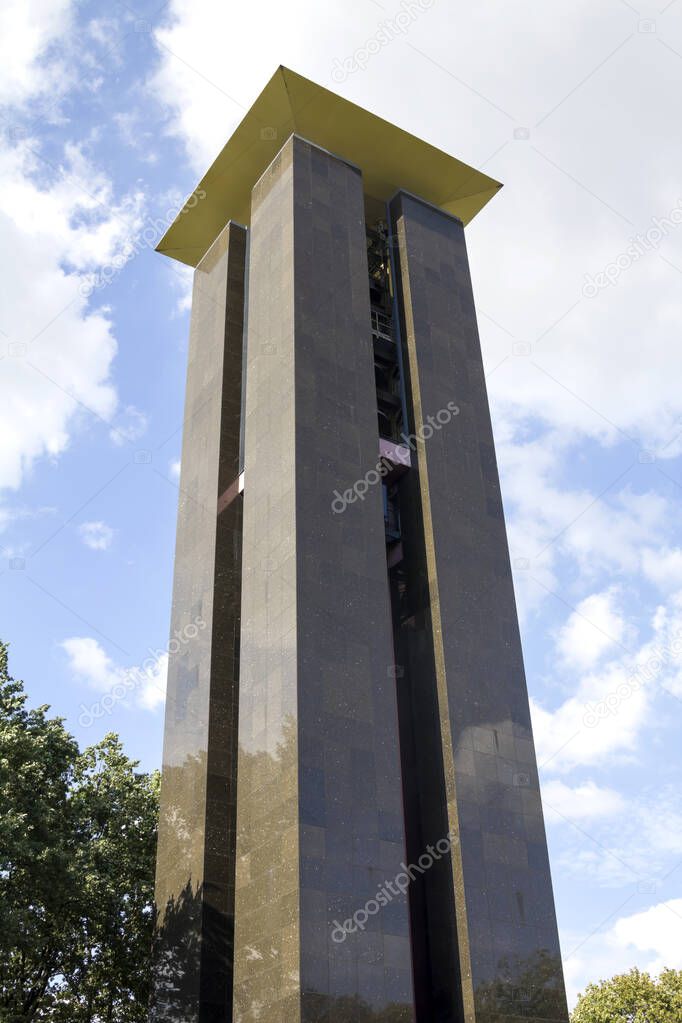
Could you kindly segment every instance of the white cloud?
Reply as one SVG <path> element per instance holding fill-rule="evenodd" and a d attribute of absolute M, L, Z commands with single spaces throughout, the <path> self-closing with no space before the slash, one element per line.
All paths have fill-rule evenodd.
<path fill-rule="evenodd" d="M 663 691 L 682 697 L 682 592 L 672 596 L 667 605 L 658 607 L 652 617 L 649 637 L 629 654 L 624 652 L 599 667 L 587 671 L 576 679 L 573 694 L 551 711 L 531 698 L 534 733 L 540 766 L 551 772 L 567 771 L 577 766 L 600 764 L 615 757 L 631 756 L 636 749 L 640 733 L 649 719 L 654 695 Z"/>
<path fill-rule="evenodd" d="M 661 589 L 675 589 L 682 586 L 682 549 L 676 548 L 645 549 L 642 553 L 642 567 L 644 575 Z"/>
<path fill-rule="evenodd" d="M 29 142 L 0 152 L 0 245 L 9 256 L 2 271 L 5 297 L 0 325 L 0 377 L 4 398 L 0 411 L 0 432 L 4 438 L 0 454 L 0 487 L 17 488 L 37 458 L 58 455 L 68 446 L 70 435 L 87 414 L 108 422 L 116 411 L 117 396 L 109 377 L 117 346 L 107 312 L 90 310 L 75 269 L 91 271 L 111 261 L 140 224 L 142 197 L 136 194 L 116 202 L 110 183 L 75 146 L 66 147 L 64 165 L 39 181 L 40 162 Z"/>
<path fill-rule="evenodd" d="M 66 142 L 60 163 L 44 160 L 38 142 L 28 138 L 16 146 L 3 150 L 0 171 L 3 181 L 2 207 L 5 215 L 35 243 L 49 241 L 56 246 L 60 261 L 80 271 L 92 271 L 111 263 L 136 236 L 142 226 L 143 194 L 137 189 L 117 200 L 110 179 L 94 165 L 82 146 Z"/>
<path fill-rule="evenodd" d="M 144 109 L 133 109 L 114 113 L 113 120 L 118 132 L 119 137 L 124 146 L 136 151 L 137 155 L 147 164 L 155 164 L 159 161 L 158 148 L 155 144 L 156 133 Z"/>
<path fill-rule="evenodd" d="M 642 492 L 635 492 L 629 482 L 634 478 L 627 473 L 618 481 L 623 468 L 615 468 L 591 490 L 566 484 L 566 465 L 577 464 L 582 456 L 580 444 L 557 430 L 537 432 L 503 417 L 495 422 L 495 430 L 512 561 L 521 615 L 525 616 L 551 592 L 561 596 L 566 577 L 566 568 L 578 575 L 584 586 L 614 572 L 634 574 L 641 570 L 642 551 L 657 543 L 664 547 L 674 527 L 674 514 L 671 502 L 650 487 Z"/>
<path fill-rule="evenodd" d="M 616 608 L 618 593 L 614 587 L 601 593 L 592 594 L 580 602 L 558 634 L 557 651 L 566 664 L 583 670 L 593 667 L 606 653 L 622 643 L 626 630 L 626 622 Z"/>
<path fill-rule="evenodd" d="M 87 31 L 94 41 L 111 49 L 112 42 L 118 38 L 119 28 L 117 21 L 111 18 L 101 17 L 99 18 L 93 18 L 87 25 Z"/>
<path fill-rule="evenodd" d="M 32 508 L 25 506 L 0 506 L 0 533 L 4 530 L 11 524 L 21 521 L 33 521 L 56 515 L 57 509 L 52 506 L 39 506 Z M 4 548 L 8 558 L 7 548 Z"/>
<path fill-rule="evenodd" d="M 175 309 L 176 315 L 181 315 L 190 311 L 192 299 L 194 273 L 193 268 L 177 264 L 169 268 L 172 277 L 171 279 L 172 285 L 178 296 L 176 302 Z"/>
<path fill-rule="evenodd" d="M 682 969 L 682 899 L 670 899 L 651 906 L 644 910 L 618 917 L 613 925 L 604 930 L 600 929 L 589 935 L 562 933 L 562 947 L 564 954 L 564 967 L 570 1006 L 574 1005 L 578 995 L 590 981 L 598 982 L 629 971 L 634 966 L 655 976 L 664 968 Z"/>
<path fill-rule="evenodd" d="M 82 524 L 79 528 L 79 533 L 84 544 L 92 550 L 107 550 L 111 545 L 114 535 L 114 530 L 102 521 L 90 521 Z"/>
<path fill-rule="evenodd" d="M 38 95 L 58 92 L 64 87 L 66 70 L 62 62 L 45 60 L 45 54 L 51 45 L 65 36 L 72 26 L 73 0 L 3 0 L 0 10 L 0 37 L 4 42 L 0 64 L 0 105 L 19 105 Z"/>
<path fill-rule="evenodd" d="M 618 686 L 627 682 L 629 673 L 625 665 L 614 663 L 599 673 L 589 675 L 581 679 L 576 688 L 576 695 L 570 697 L 553 710 L 547 710 L 536 700 L 530 699 L 539 765 L 554 772 L 568 770 L 578 766 L 603 763 L 615 754 L 632 753 L 647 713 L 649 704 L 648 693 L 644 687 L 634 692 L 619 708 L 618 713 L 608 713 L 589 727 L 594 718 L 594 708 L 616 691 Z"/>
<path fill-rule="evenodd" d="M 620 919 L 616 922 L 607 938 L 615 947 L 626 948 L 650 956 L 644 968 L 657 975 L 663 967 L 682 969 L 682 899 L 675 899 L 657 904 L 644 911 Z"/>
<path fill-rule="evenodd" d="M 168 664 L 168 653 L 157 653 L 144 660 L 142 665 L 124 668 L 114 662 L 97 641 L 89 637 L 72 637 L 60 643 L 68 657 L 68 665 L 75 678 L 103 694 L 108 694 L 114 703 L 133 704 L 142 708 L 153 711 L 163 705 L 165 698 Z"/>
<path fill-rule="evenodd" d="M 70 669 L 80 680 L 85 681 L 94 688 L 100 690 L 107 690 L 114 685 L 118 677 L 118 670 L 111 659 L 97 641 L 91 638 L 83 637 L 73 637 L 63 641 L 61 645 L 68 655 Z"/>
<path fill-rule="evenodd" d="M 119 446 L 137 440 L 146 432 L 148 424 L 148 418 L 144 413 L 132 406 L 127 406 L 110 431 L 109 437 L 115 445 Z"/>
<path fill-rule="evenodd" d="M 169 463 L 169 474 L 173 480 L 179 480 L 180 476 L 181 468 L 181 459 L 173 460 Z"/>
<path fill-rule="evenodd" d="M 677 786 L 662 784 L 659 778 L 654 785 L 643 783 L 647 773 L 642 772 L 635 783 L 630 782 L 622 794 L 611 788 L 588 781 L 571 786 L 554 778 L 541 785 L 546 820 L 551 829 L 552 844 L 555 848 L 554 866 L 570 891 L 576 886 L 605 890 L 631 890 L 634 884 L 640 894 L 655 894 L 679 865 L 682 854 L 682 804 Z"/>
<path fill-rule="evenodd" d="M 0 456 L 0 488 L 18 488 L 37 458 L 62 454 L 72 434 L 87 415 L 109 422 L 116 410 L 117 396 L 109 375 L 117 347 L 107 309 L 90 309 L 82 274 L 94 274 L 116 263 L 141 226 L 144 200 L 138 189 L 118 198 L 108 177 L 92 163 L 83 145 L 66 142 L 61 154 L 45 156 L 35 138 L 8 132 L 0 144 L 0 246 L 7 256 L 3 269 L 4 300 L 0 328 L 0 382 L 5 397 L 0 410 L 0 432 L 4 438 Z M 25 103 L 49 95 L 49 117 L 57 117 L 56 108 L 68 89 L 76 86 L 75 61 L 91 68 L 94 58 L 86 46 L 74 44 L 73 4 L 64 0 L 16 2 L 9 0 L 0 12 L 0 36 L 6 44 L 0 71 L 0 103 L 5 103 L 7 122 L 15 116 L 21 126 Z"/>
<path fill-rule="evenodd" d="M 185 145 L 189 160 L 197 173 L 203 172 L 216 155 L 278 65 L 292 59 L 299 67 L 304 48 L 300 28 L 303 19 L 309 22 L 309 8 L 305 0 L 295 0 L 285 7 L 272 3 L 262 4 L 258 20 L 267 28 L 263 31 L 253 23 L 253 8 L 218 8 L 208 0 L 174 0 L 168 21 L 153 32 L 161 60 L 152 84 L 154 91 L 173 110 L 169 128 Z M 251 58 L 226 62 L 219 37 L 250 38 L 258 31 L 258 44 Z M 327 9 L 326 18 L 333 12 Z"/>
<path fill-rule="evenodd" d="M 602 787 L 591 781 L 572 787 L 555 778 L 542 785 L 542 795 L 547 821 L 560 821 L 565 818 L 572 820 L 583 820 L 593 818 L 602 820 L 607 816 L 621 813 L 625 807 L 625 801 L 619 793 L 612 789 Z"/>
<path fill-rule="evenodd" d="M 148 710 L 155 710 L 164 705 L 166 692 L 168 665 L 168 654 L 164 653 L 158 656 L 144 671 L 142 682 L 137 698 L 139 705 Z"/>

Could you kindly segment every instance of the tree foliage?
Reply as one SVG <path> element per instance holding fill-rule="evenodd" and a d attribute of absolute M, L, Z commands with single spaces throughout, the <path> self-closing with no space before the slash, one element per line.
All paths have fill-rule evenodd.
<path fill-rule="evenodd" d="M 572 1023 L 680 1023 L 682 1019 L 682 970 L 664 969 L 658 978 L 653 978 L 647 973 L 634 968 L 629 972 L 595 984 L 590 984 L 579 998 L 571 1017 Z"/>
<path fill-rule="evenodd" d="M 158 776 L 137 773 L 137 764 L 127 758 L 117 737 L 111 734 L 82 753 L 59 717 L 50 717 L 47 705 L 30 710 L 22 684 L 8 675 L 7 647 L 0 643 L 0 1023 L 27 1023 L 32 1020 L 59 1023 L 138 1023 L 146 1019 L 150 979 L 154 864 L 158 807 Z"/>

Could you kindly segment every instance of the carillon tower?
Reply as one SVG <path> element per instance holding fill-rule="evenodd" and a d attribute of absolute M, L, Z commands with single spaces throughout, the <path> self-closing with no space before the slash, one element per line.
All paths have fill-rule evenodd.
<path fill-rule="evenodd" d="M 568 1018 L 509 555 L 463 228 L 500 188 L 498 182 L 285 68 L 279 68 L 159 245 L 160 251 L 195 268 L 171 629 L 196 633 L 170 658 L 157 881 L 158 916 L 153 1021 L 196 1023 L 566 1023 Z"/>

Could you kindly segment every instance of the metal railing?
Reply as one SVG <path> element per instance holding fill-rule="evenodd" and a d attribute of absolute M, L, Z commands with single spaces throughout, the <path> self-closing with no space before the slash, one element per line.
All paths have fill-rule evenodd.
<path fill-rule="evenodd" d="M 371 308 L 371 326 L 373 335 L 392 342 L 394 341 L 394 333 L 393 329 L 392 318 L 376 308 Z"/>

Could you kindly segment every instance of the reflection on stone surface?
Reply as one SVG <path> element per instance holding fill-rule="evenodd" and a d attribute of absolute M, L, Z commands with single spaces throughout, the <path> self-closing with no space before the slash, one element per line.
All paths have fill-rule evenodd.
<path fill-rule="evenodd" d="M 411 1006 L 397 1003 L 389 1004 L 380 1009 L 374 1009 L 368 1003 L 358 996 L 343 996 L 334 998 L 310 992 L 303 994 L 301 1019 L 307 1023 L 411 1023 L 414 1017 Z"/>
<path fill-rule="evenodd" d="M 154 955 L 155 971 L 150 1017 L 151 1023 L 164 1023 L 192 1018 L 196 1013 L 196 973 L 199 957 L 201 937 L 196 925 L 201 903 L 201 892 L 192 890 L 192 886 L 189 882 L 178 898 L 170 898 L 163 912 L 163 924 L 157 924 L 154 943 Z"/>
<path fill-rule="evenodd" d="M 415 1018 L 411 1001 L 400 1001 L 399 992 L 411 990 L 409 977 L 383 964 L 386 936 L 396 929 L 389 908 L 384 908 L 381 915 L 370 918 L 364 932 L 349 936 L 345 944 L 335 944 L 332 937 L 335 917 L 362 907 L 368 893 L 359 886 L 345 894 L 337 883 L 344 873 L 332 864 L 325 876 L 336 886 L 333 894 L 307 886 L 302 890 L 300 907 L 292 902 L 289 920 L 293 925 L 296 913 L 301 913 L 300 927 L 310 943 L 301 949 L 300 971 L 292 967 L 287 946 L 263 926 L 256 927 L 242 952 L 249 961 L 260 965 L 266 978 L 276 978 L 280 989 L 289 999 L 292 1012 L 300 1002 L 301 1023 L 375 1023 L 408 1023 Z M 273 754 L 263 751 L 250 752 L 240 746 L 240 784 L 265 788 L 279 779 L 283 770 L 294 770 L 296 766 L 297 722 L 289 714 L 282 724 L 282 738 Z M 234 1023 L 265 1019 L 273 1007 L 264 984 L 255 996 L 246 997 L 240 992 L 235 993 Z M 274 807 L 272 814 L 265 813 L 256 841 L 276 841 L 283 820 Z M 262 878 L 264 915 L 275 905 L 276 893 L 272 886 L 272 878 Z M 408 936 L 395 934 L 393 955 L 402 956 L 403 944 L 409 956 Z M 317 991 L 314 979 L 321 969 L 329 991 Z M 238 889 L 248 863 L 239 862 L 237 878 Z M 372 871 L 370 885 L 377 885 L 376 877 L 391 877 L 390 869 L 386 875 Z M 396 896 L 396 907 L 405 907 L 405 896 Z M 245 849 L 247 836 L 238 836 L 238 847 Z M 305 857 L 303 876 L 309 871 L 311 859 Z M 368 991 L 376 984 L 371 994 L 362 997 L 357 991 L 362 988 Z"/>
<path fill-rule="evenodd" d="M 231 987 L 233 952 L 233 916 L 224 909 L 224 892 L 219 885 L 206 880 L 201 884 L 189 877 L 177 896 L 171 895 L 164 905 L 158 905 L 153 949 L 154 975 L 153 995 L 150 1019 L 153 1023 L 195 1019 L 203 1021 L 226 1019 L 225 994 Z M 185 808 L 206 774 L 206 752 L 185 759 L 184 764 L 165 768 L 164 781 L 170 794 L 162 808 L 162 821 L 168 842 L 170 834 L 178 861 L 189 869 L 194 838 Z"/>
<path fill-rule="evenodd" d="M 495 967 L 496 977 L 475 987 L 475 1001 L 479 1020 L 483 1023 L 503 1017 L 507 1020 L 516 1017 L 522 1017 L 531 1023 L 535 1020 L 566 1020 L 566 1005 L 561 958 L 541 948 L 533 955 L 525 959 L 511 956 L 499 960 Z"/>

